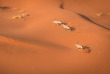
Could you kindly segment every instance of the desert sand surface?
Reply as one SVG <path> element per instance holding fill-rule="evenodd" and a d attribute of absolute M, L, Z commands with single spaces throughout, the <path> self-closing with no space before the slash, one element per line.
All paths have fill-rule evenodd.
<path fill-rule="evenodd" d="M 108 0 L 0 0 L 0 74 L 110 74 L 110 20 L 110 1 Z M 66 25 L 73 28 L 73 30 L 71 31 L 64 30 L 62 26 L 53 23 L 53 20 L 62 21 L 60 22 L 66 23 Z M 90 52 L 88 53 L 83 52 L 78 49 L 75 45 L 77 42 L 81 45 L 89 47 Z M 22 17 L 18 17 L 19 14 Z M 22 14 L 27 14 L 25 15 Z"/>

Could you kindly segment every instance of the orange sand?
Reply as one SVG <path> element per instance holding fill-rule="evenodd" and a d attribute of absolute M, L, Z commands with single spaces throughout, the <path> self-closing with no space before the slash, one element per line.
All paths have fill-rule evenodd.
<path fill-rule="evenodd" d="M 108 0 L 56 0 L 0 0 L 0 7 L 7 6 L 11 7 L 8 9 L 0 9 L 0 62 L 0 74 L 110 74 L 110 58 L 109 60 L 110 54 L 110 47 L 109 49 L 110 43 L 110 20 L 109 22 L 110 16 L 110 1 Z M 59 21 L 65 22 L 69 26 L 75 28 L 74 30 L 69 32 L 63 30 L 62 26 L 57 26 L 53 23 L 52 22 L 55 18 Z M 80 45 L 88 46 L 92 52 L 88 53 L 84 53 L 79 51 L 75 46 L 75 45 L 78 41 Z M 28 12 L 29 16 L 27 16 L 22 19 L 12 19 L 12 17 L 22 13 L 18 11 L 20 10 L 24 10 L 27 14 Z M 100 14 L 101 12 L 101 16 L 97 16 L 97 14 Z M 16 8 L 19 9 L 19 10 L 14 9 Z"/>

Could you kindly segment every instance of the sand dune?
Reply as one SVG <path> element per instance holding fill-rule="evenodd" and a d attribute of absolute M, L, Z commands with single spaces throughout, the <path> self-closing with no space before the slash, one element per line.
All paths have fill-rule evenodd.
<path fill-rule="evenodd" d="M 110 55 L 109 52 L 110 52 L 109 48 L 110 40 L 110 24 L 109 20 L 110 18 L 109 11 L 110 13 L 109 6 L 109 0 L 91 0 L 93 1 L 85 0 L 33 0 L 0 0 L 0 54 L 0 74 L 84 74 L 108 74 L 110 73 L 109 69 L 110 69 L 109 59 Z M 84 53 L 78 50 L 78 48 L 74 46 L 77 42 L 81 45 L 89 47 L 91 51 L 90 53 Z M 64 23 L 68 26 L 73 28 L 73 30 L 68 32 L 67 30 L 64 31 L 62 26 L 61 25 L 57 26 L 57 25 L 53 23 L 53 20 L 60 21 Z M 12 18 L 16 16 L 18 17 L 14 18 Z M 20 18 L 18 16 L 19 14 Z M 27 15 L 22 15 L 25 14 Z"/>

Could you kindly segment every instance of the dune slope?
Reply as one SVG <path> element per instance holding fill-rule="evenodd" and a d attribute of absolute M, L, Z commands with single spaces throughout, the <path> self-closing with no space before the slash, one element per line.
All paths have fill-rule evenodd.
<path fill-rule="evenodd" d="M 108 5 L 109 7 L 109 1 L 107 0 L 100 0 L 100 2 L 97 0 L 90 1 L 86 0 L 54 0 L 46 0 L 48 1 L 42 0 L 0 0 L 0 17 L 1 15 L 0 22 L 0 74 L 84 74 L 108 74 L 110 73 L 109 69 L 110 69 L 110 62 L 109 58 L 110 56 L 109 52 L 110 52 L 109 48 L 110 40 L 110 33 L 109 10 Z M 62 22 L 67 23 L 67 25 L 73 28 L 73 30 L 68 32 L 69 31 L 64 31 L 62 26 L 58 26 L 52 22 L 54 19 Z M 91 51 L 90 53 L 84 53 L 79 51 L 75 46 L 77 42 L 82 45 L 89 47 Z M 26 16 L 20 19 L 19 18 L 15 19 L 11 18 L 17 15 L 21 15 L 25 13 L 29 15 L 30 16 Z M 103 15 L 97 17 L 97 13 L 103 13 Z M 10 7 L 6 9 L 5 9 L 1 7 Z"/>

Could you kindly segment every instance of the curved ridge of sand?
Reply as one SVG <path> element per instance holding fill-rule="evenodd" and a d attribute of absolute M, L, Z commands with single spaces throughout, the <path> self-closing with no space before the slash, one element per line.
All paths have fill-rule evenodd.
<path fill-rule="evenodd" d="M 109 1 L 107 0 L 103 1 L 105 0 L 99 0 L 101 1 L 97 0 L 94 0 L 90 1 L 86 0 L 82 1 L 78 0 L 76 1 L 72 0 L 68 1 L 67 0 L 63 0 L 64 4 L 63 3 L 63 8 L 65 8 L 67 10 L 81 14 L 85 16 L 90 19 L 96 23 L 101 24 L 99 25 L 103 26 L 107 28 L 110 28 L 109 23 L 110 25 L 109 21 L 110 17 L 109 12 L 110 14 L 110 11 L 108 7 L 109 7 Z M 101 13 L 101 16 L 97 16 L 97 15 Z"/>

